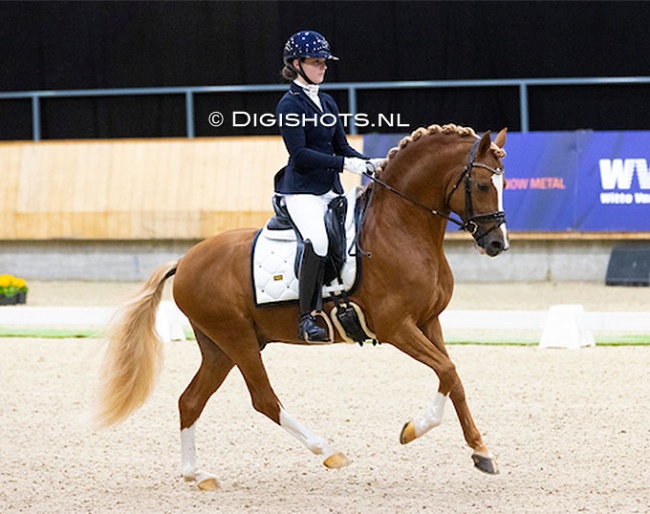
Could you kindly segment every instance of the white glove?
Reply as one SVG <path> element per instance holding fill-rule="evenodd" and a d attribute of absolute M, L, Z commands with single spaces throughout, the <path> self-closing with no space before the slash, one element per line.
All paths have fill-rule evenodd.
<path fill-rule="evenodd" d="M 344 157 L 344 170 L 352 173 L 357 175 L 361 175 L 367 171 L 366 162 L 368 162 L 363 159 L 354 157 Z"/>
<path fill-rule="evenodd" d="M 367 161 L 367 166 L 370 173 L 374 175 L 379 170 L 380 166 L 386 159 L 384 158 L 372 158 Z"/>

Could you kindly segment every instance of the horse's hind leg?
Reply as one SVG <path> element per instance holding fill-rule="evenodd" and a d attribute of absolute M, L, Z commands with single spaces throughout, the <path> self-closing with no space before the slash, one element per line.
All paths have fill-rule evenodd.
<path fill-rule="evenodd" d="M 252 328 L 244 325 L 235 328 L 231 327 L 226 337 L 221 332 L 219 340 L 225 351 L 232 355 L 246 382 L 254 408 L 279 425 L 301 442 L 313 453 L 325 457 L 323 464 L 329 468 L 340 468 L 349 464 L 349 459 L 342 453 L 332 448 L 326 440 L 317 434 L 313 433 L 285 411 L 270 384 L 262 359 L 258 341 Z M 228 346 L 224 346 L 228 340 Z"/>
<path fill-rule="evenodd" d="M 201 470 L 197 467 L 195 437 L 196 423 L 210 397 L 221 385 L 234 365 L 233 361 L 210 339 L 198 329 L 193 327 L 202 356 L 202 363 L 195 376 L 179 399 L 179 405 L 181 436 L 181 466 L 183 478 L 189 482 L 196 482 L 199 488 L 203 490 L 213 490 L 217 488 L 217 482 L 216 477 Z"/>

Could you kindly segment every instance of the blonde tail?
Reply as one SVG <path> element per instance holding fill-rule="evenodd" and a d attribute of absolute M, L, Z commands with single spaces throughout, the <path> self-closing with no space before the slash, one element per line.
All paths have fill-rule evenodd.
<path fill-rule="evenodd" d="M 161 370 L 163 355 L 163 347 L 155 330 L 156 312 L 161 300 L 165 281 L 175 273 L 179 261 L 172 261 L 155 270 L 138 295 L 123 304 L 109 326 L 108 345 L 102 368 L 97 411 L 97 420 L 100 428 L 116 424 L 122 421 L 135 410 L 142 406 L 151 393 Z"/>

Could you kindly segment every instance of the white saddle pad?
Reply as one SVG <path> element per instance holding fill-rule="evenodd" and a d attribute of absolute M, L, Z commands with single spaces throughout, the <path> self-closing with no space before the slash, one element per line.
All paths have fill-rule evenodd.
<path fill-rule="evenodd" d="M 296 235 L 293 229 L 283 230 L 269 230 L 266 225 L 257 235 L 252 252 L 252 277 L 256 305 L 259 305 L 297 300 L 299 296 L 298 280 L 294 271 L 294 265 L 296 254 Z M 328 297 L 331 293 L 350 292 L 355 283 L 357 273 L 356 256 L 349 256 L 350 248 L 354 243 L 356 232 L 354 216 L 357 199 L 365 189 L 359 186 L 347 193 L 347 211 L 345 223 L 347 247 L 346 261 L 341 272 L 342 286 L 337 281 L 323 286 L 323 296 Z M 356 255 L 356 249 L 351 252 Z"/>

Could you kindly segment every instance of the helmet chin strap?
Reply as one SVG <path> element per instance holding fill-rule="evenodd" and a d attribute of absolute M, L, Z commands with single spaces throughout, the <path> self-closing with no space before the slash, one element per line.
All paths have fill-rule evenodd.
<path fill-rule="evenodd" d="M 311 85 L 315 85 L 315 84 L 307 75 L 304 71 L 302 65 L 302 59 L 298 59 L 299 65 L 299 69 L 295 71 L 309 84 Z"/>

